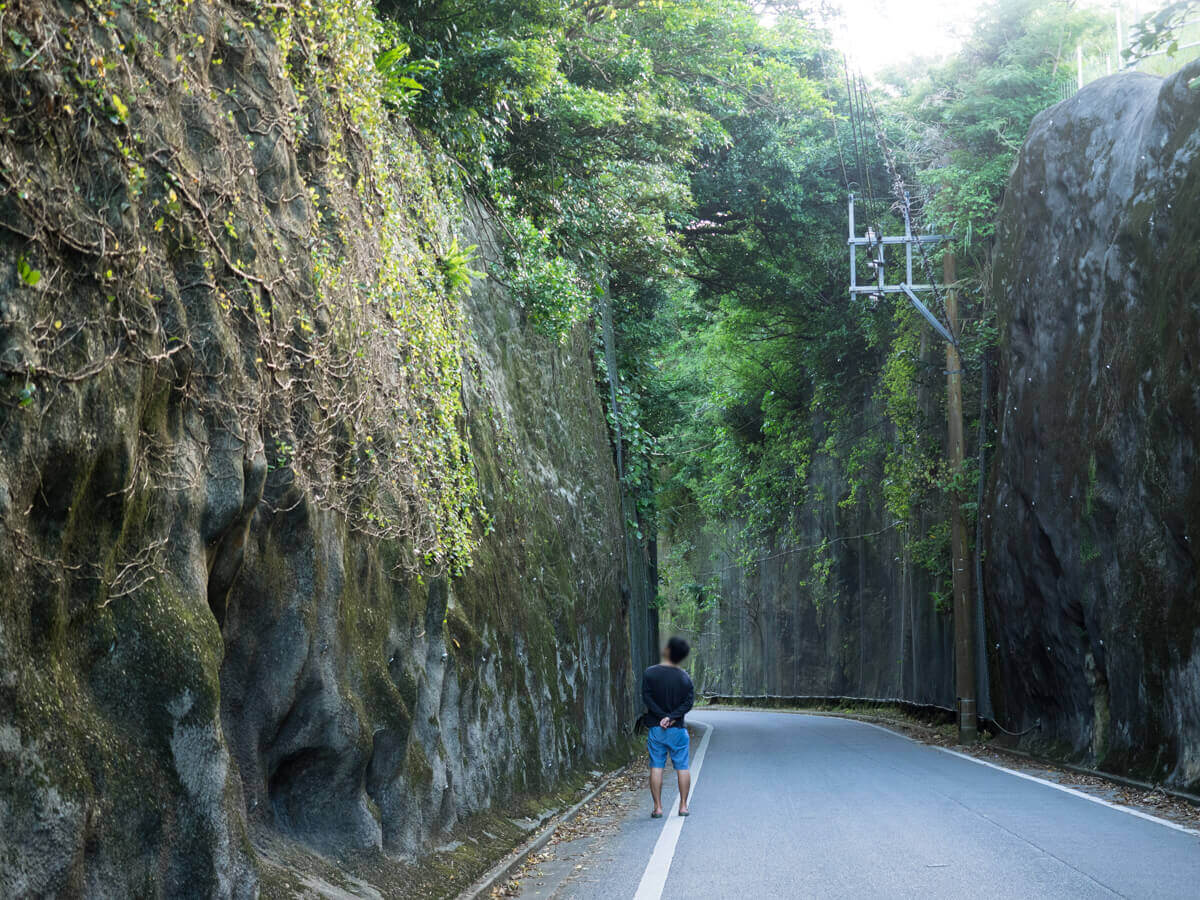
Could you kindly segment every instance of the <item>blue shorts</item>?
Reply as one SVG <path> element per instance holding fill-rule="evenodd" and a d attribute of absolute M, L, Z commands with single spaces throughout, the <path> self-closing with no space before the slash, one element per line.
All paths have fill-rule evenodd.
<path fill-rule="evenodd" d="M 651 768 L 664 768 L 669 753 L 674 768 L 678 771 L 687 770 L 689 766 L 689 736 L 686 727 L 663 728 L 659 726 L 649 728 L 647 743 Z"/>

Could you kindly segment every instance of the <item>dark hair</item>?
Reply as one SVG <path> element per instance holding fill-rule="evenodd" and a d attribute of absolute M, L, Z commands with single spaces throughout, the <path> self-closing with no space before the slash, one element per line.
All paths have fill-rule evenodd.
<path fill-rule="evenodd" d="M 684 660 L 688 655 L 690 651 L 690 645 L 684 638 L 677 636 L 673 636 L 667 642 L 667 650 L 668 656 L 672 663 L 678 664 Z"/>

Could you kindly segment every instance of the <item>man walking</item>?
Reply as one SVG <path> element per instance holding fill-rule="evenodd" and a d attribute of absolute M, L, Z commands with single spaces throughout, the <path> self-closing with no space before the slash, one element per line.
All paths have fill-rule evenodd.
<path fill-rule="evenodd" d="M 648 729 L 647 745 L 650 759 L 650 789 L 654 805 L 651 818 L 660 818 L 663 814 L 661 799 L 664 767 L 668 754 L 677 773 L 679 793 L 679 816 L 687 816 L 690 785 L 689 758 L 689 738 L 683 718 L 693 705 L 694 689 L 690 676 L 679 666 L 691 651 L 688 642 L 679 636 L 670 637 L 662 652 L 661 663 L 647 668 L 643 674 L 642 695 L 647 711 L 643 720 Z"/>

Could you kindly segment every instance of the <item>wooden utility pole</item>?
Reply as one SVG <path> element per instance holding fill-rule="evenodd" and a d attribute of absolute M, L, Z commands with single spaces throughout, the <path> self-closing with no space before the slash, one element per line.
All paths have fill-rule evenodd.
<path fill-rule="evenodd" d="M 892 293 L 903 293 L 914 307 L 946 342 L 947 399 L 950 475 L 954 485 L 951 494 L 951 535 L 953 610 L 955 633 L 955 656 L 959 743 L 973 743 L 978 736 L 974 632 L 974 606 L 970 599 L 970 567 L 963 504 L 964 433 L 962 403 L 962 366 L 957 343 L 959 330 L 957 302 L 955 258 L 951 249 L 945 253 L 943 277 L 947 319 L 945 323 L 920 300 L 919 293 L 940 293 L 937 284 L 914 284 L 913 247 L 917 247 L 924 259 L 923 245 L 948 241 L 946 234 L 913 234 L 909 198 L 906 192 L 901 195 L 905 232 L 901 238 L 885 235 L 881 226 L 867 228 L 866 237 L 856 234 L 854 193 L 848 196 L 850 296 L 866 294 L 878 299 Z M 903 244 L 905 250 L 904 279 L 900 284 L 888 283 L 885 248 Z M 857 252 L 863 248 L 874 271 L 872 281 L 863 285 L 858 282 Z"/>
<path fill-rule="evenodd" d="M 962 366 L 957 344 L 947 341 L 946 348 L 948 434 L 950 471 L 954 486 L 951 495 L 951 535 L 953 610 L 955 634 L 956 689 L 958 708 L 958 735 L 960 744 L 974 743 L 978 736 L 974 643 L 974 609 L 970 596 L 970 574 L 966 524 L 962 506 L 963 498 L 961 489 L 964 463 L 964 436 L 962 394 Z M 944 282 L 946 286 L 946 308 L 949 330 L 957 341 L 959 334 L 955 258 L 952 250 L 944 254 Z"/>

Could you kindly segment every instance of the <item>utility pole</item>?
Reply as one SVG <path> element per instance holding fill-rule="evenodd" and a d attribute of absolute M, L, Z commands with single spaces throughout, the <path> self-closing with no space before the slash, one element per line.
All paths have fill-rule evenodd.
<path fill-rule="evenodd" d="M 950 471 L 953 486 L 951 492 L 951 535 L 953 610 L 955 637 L 956 692 L 958 701 L 958 738 L 960 744 L 973 743 L 978 737 L 974 628 L 974 608 L 970 595 L 970 570 L 966 523 L 962 508 L 963 498 L 961 489 L 964 464 L 964 435 L 962 393 L 962 365 L 957 343 L 959 332 L 956 279 L 956 263 L 953 250 L 946 250 L 943 261 L 943 280 L 946 287 L 946 311 L 949 329 L 955 340 L 946 342 L 948 436 Z"/>
<path fill-rule="evenodd" d="M 848 202 L 850 285 L 851 297 L 865 294 L 879 300 L 890 294 L 904 294 L 913 306 L 946 342 L 947 402 L 950 475 L 953 483 L 951 494 L 951 549 L 956 685 L 959 743 L 973 743 L 978 737 L 975 656 L 975 608 L 970 595 L 970 559 L 963 505 L 964 433 L 962 399 L 962 367 L 958 344 L 959 330 L 955 257 L 952 249 L 947 249 L 943 258 L 943 279 L 947 320 L 944 324 L 919 298 L 918 293 L 939 294 L 939 285 L 914 283 L 913 248 L 925 257 L 924 245 L 949 241 L 947 234 L 913 234 L 909 197 L 906 191 L 901 197 L 905 231 L 903 236 L 886 236 L 882 224 L 867 226 L 865 237 L 859 237 L 856 230 L 854 193 L 850 193 Z M 889 282 L 886 248 L 897 245 L 905 247 L 904 280 L 897 284 Z M 865 251 L 874 278 L 868 283 L 858 283 L 858 254 L 860 248 Z"/>

